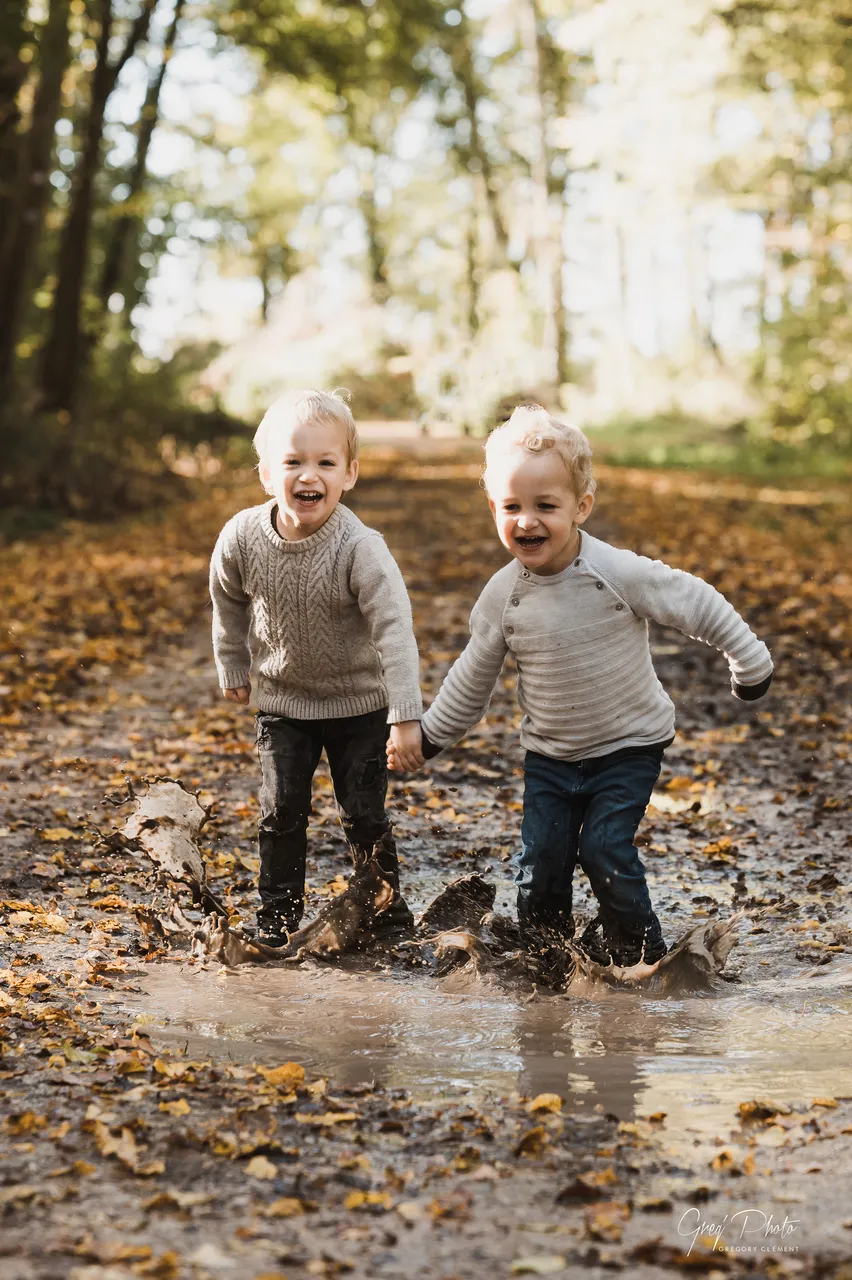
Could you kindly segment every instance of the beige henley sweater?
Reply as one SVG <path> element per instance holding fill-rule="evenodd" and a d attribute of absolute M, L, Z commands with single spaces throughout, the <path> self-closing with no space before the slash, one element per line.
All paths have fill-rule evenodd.
<path fill-rule="evenodd" d="M 325 524 L 300 542 L 283 540 L 272 523 L 273 500 L 240 512 L 227 523 L 218 538 L 210 566 L 214 654 L 221 688 L 236 688 L 248 683 L 254 656 L 257 703 L 261 711 L 303 719 L 344 718 L 388 707 L 388 723 L 418 719 L 422 712 L 417 651 L 410 604 L 403 578 L 381 535 L 366 526 L 347 508 L 339 504 Z"/>
<path fill-rule="evenodd" d="M 674 705 L 655 674 L 649 646 L 649 619 L 715 646 L 724 653 L 736 684 L 758 684 L 774 670 L 768 650 L 719 591 L 697 577 L 582 533 L 579 555 L 568 568 L 552 576 L 536 575 L 514 561 L 493 575 L 473 609 L 470 620 L 471 640 L 448 673 L 422 723 L 425 734 L 437 746 L 447 746 L 464 736 L 484 715 L 507 653 L 512 651 L 517 661 L 522 747 L 548 756 L 571 761 L 604 755 L 624 747 L 664 743 L 674 735 Z"/>

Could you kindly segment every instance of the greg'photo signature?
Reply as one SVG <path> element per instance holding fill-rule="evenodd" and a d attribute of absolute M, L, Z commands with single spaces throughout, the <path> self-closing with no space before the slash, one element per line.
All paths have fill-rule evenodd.
<path fill-rule="evenodd" d="M 690 1243 L 686 1253 L 688 1257 L 699 1239 L 707 1243 L 712 1242 L 712 1249 L 716 1250 L 724 1240 L 724 1247 L 739 1252 L 797 1252 L 798 1246 L 789 1242 L 800 1222 L 785 1215 L 784 1220 L 777 1220 L 772 1213 L 768 1214 L 757 1208 L 742 1209 L 732 1214 L 726 1214 L 717 1222 L 703 1219 L 698 1207 L 691 1207 L 684 1212 L 678 1223 L 677 1229 L 680 1236 L 690 1237 Z"/>

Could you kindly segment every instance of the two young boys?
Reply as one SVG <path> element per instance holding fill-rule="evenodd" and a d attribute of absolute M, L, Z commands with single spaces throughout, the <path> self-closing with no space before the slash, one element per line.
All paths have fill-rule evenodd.
<path fill-rule="evenodd" d="M 573 937 L 572 877 L 579 860 L 599 903 L 599 920 L 583 935 L 582 944 L 600 964 L 653 963 L 667 952 L 633 839 L 674 734 L 674 706 L 653 671 L 647 621 L 654 620 L 718 647 L 729 661 L 734 696 L 752 701 L 767 692 L 773 671 L 768 651 L 724 597 L 702 580 L 581 533 L 594 501 L 590 445 L 581 431 L 552 419 L 542 408 L 519 409 L 487 441 L 484 485 L 500 539 L 514 559 L 490 579 L 471 613 L 471 639 L 423 717 L 410 606 L 400 573 L 382 539 L 338 503 L 357 478 L 357 432 L 347 405 L 337 397 L 309 391 L 273 405 L 255 436 L 262 480 L 271 500 L 234 516 L 221 533 L 211 564 L 215 656 L 224 695 L 247 704 L 251 692 L 249 631 L 255 636 L 261 790 L 259 924 L 263 938 L 276 946 L 296 926 L 303 910 L 306 835 L 312 776 L 324 745 L 346 836 L 357 862 L 373 853 L 396 888 L 399 868 L 385 807 L 387 770 L 409 771 L 464 736 L 484 715 L 507 653 L 516 658 L 525 782 L 521 853 L 517 861 L 518 913 L 522 929 Z M 411 915 L 400 899 L 395 920 L 403 924 Z"/>

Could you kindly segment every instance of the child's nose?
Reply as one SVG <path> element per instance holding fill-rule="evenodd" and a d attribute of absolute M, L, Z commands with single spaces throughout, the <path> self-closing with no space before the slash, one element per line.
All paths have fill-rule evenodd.
<path fill-rule="evenodd" d="M 538 520 L 537 515 L 525 513 L 519 516 L 517 522 L 518 526 L 523 529 L 528 529 L 532 528 L 537 524 Z"/>

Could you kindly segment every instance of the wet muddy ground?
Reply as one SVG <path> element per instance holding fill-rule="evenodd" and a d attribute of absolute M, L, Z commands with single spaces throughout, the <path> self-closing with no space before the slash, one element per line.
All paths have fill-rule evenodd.
<path fill-rule="evenodd" d="M 183 578 L 151 587 L 158 606 L 131 618 L 142 638 L 129 657 L 104 647 L 77 682 L 6 706 L 0 768 L 0 1102 L 2 1125 L 0 1274 L 11 1277 L 240 1277 L 324 1275 L 458 1277 L 691 1270 L 768 1275 L 852 1276 L 852 935 L 849 782 L 849 536 L 840 502 L 719 484 L 696 496 L 691 478 L 605 470 L 591 532 L 701 573 L 725 591 L 769 642 L 779 668 L 771 699 L 754 707 L 733 701 L 721 657 L 670 632 L 653 633 L 657 669 L 678 705 L 679 729 L 640 835 L 654 899 L 670 942 L 698 921 L 745 910 L 740 944 L 712 991 L 664 997 L 579 984 L 560 997 L 354 958 L 292 969 L 219 972 L 146 947 L 132 910 L 149 899 L 147 868 L 95 841 L 124 814 L 103 804 L 130 777 L 175 775 L 216 803 L 205 844 L 215 890 L 243 917 L 254 911 L 256 775 L 250 714 L 221 700 L 213 683 L 203 602 L 203 559 L 221 522 L 255 492 L 225 490 L 199 500 L 189 517 Z M 412 591 L 428 696 L 465 640 L 468 612 L 484 580 L 503 562 L 469 453 L 420 462 L 412 454 L 374 455 L 354 495 L 361 517 L 385 531 Z M 498 909 L 511 910 L 511 869 L 520 820 L 521 768 L 510 670 L 485 724 L 423 774 L 390 784 L 407 897 L 416 910 L 451 878 L 475 869 L 498 885 Z M 339 890 L 349 867 L 325 771 L 317 777 L 309 870 L 312 908 Z M 166 573 L 149 562 L 169 540 L 168 524 L 125 529 L 118 551 L 77 530 L 68 555 L 127 556 L 137 575 Z M 41 658 L 79 641 L 58 615 Z M 591 910 L 580 883 L 578 909 Z"/>

